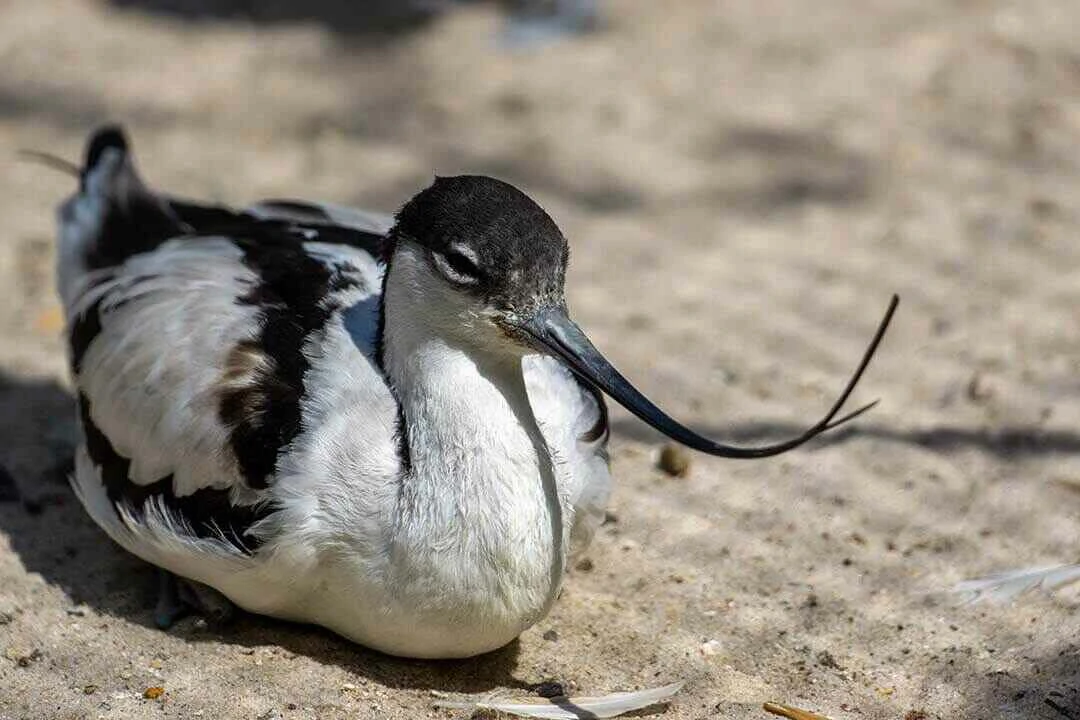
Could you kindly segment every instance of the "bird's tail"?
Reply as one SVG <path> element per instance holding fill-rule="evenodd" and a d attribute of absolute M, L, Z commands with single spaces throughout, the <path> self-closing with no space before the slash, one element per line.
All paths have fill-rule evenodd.
<path fill-rule="evenodd" d="M 989 602 L 1002 604 L 1010 602 L 1024 595 L 1037 591 L 1051 592 L 1076 582 L 1080 581 L 1080 564 L 1033 567 L 1001 572 L 981 578 L 962 582 L 953 587 L 953 592 L 964 597 L 967 603 Z"/>
<path fill-rule="evenodd" d="M 87 145 L 84 164 L 80 165 L 50 152 L 32 149 L 22 149 L 17 152 L 17 157 L 58 171 L 77 178 L 84 182 L 87 176 L 98 164 L 108 149 L 117 152 L 122 156 L 126 156 L 130 150 L 123 127 L 115 125 L 106 125 L 93 132 Z"/>
<path fill-rule="evenodd" d="M 120 126 L 110 125 L 100 128 L 91 134 L 86 147 L 84 163 L 78 169 L 79 189 L 59 206 L 58 286 L 68 309 L 86 284 L 92 281 L 96 273 L 118 266 L 132 255 L 152 249 L 167 239 L 183 233 L 186 229 L 169 205 L 146 186 L 137 172 L 126 134 Z M 64 166 L 67 171 L 74 170 L 72 164 L 50 155 L 38 154 L 38 158 L 56 167 Z"/>

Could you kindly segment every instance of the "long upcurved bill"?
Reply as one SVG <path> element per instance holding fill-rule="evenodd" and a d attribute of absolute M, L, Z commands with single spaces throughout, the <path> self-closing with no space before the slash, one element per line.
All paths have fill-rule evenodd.
<path fill-rule="evenodd" d="M 882 320 L 858 367 L 839 397 L 825 416 L 800 435 L 778 443 L 754 447 L 738 447 L 717 442 L 699 435 L 670 417 L 647 398 L 622 376 L 594 346 L 585 334 L 568 316 L 564 307 L 544 308 L 527 321 L 514 324 L 514 329 L 524 333 L 534 346 L 559 358 L 586 383 L 610 396 L 642 420 L 669 437 L 695 450 L 722 457 L 747 459 L 773 456 L 795 448 L 823 432 L 849 421 L 874 406 L 876 401 L 837 419 L 838 414 L 858 382 L 879 345 L 898 305 L 899 298 L 894 295 Z"/>

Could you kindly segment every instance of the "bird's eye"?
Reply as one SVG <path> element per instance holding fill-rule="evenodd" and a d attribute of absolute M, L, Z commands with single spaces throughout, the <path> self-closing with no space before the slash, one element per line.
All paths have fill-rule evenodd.
<path fill-rule="evenodd" d="M 443 275 L 453 282 L 460 284 L 474 284 L 479 281 L 480 271 L 475 260 L 464 252 L 452 248 L 442 253 L 434 253 L 433 258 L 437 267 Z"/>
<path fill-rule="evenodd" d="M 445 256 L 448 263 L 452 269 L 461 274 L 475 277 L 478 273 L 478 269 L 475 262 L 462 253 L 455 251 L 449 251 Z"/>

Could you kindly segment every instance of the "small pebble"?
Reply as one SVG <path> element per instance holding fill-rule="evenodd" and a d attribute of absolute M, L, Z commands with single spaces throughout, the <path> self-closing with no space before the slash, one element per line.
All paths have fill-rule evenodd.
<path fill-rule="evenodd" d="M 24 668 L 29 666 L 42 658 L 44 653 L 39 649 L 35 649 L 29 653 L 25 653 L 15 648 L 10 648 L 5 653 L 6 657 L 14 661 L 17 666 Z"/>
<path fill-rule="evenodd" d="M 976 371 L 970 378 L 966 388 L 966 395 L 971 402 L 978 404 L 982 404 L 990 400 L 994 397 L 995 393 L 994 387 L 987 381 L 981 372 Z"/>
<path fill-rule="evenodd" d="M 545 641 L 554 642 L 558 641 L 558 635 L 557 631 L 553 629 L 549 629 L 543 633 L 542 637 Z"/>
<path fill-rule="evenodd" d="M 580 560 L 575 566 L 575 569 L 582 572 L 590 572 L 594 570 L 594 563 L 591 558 L 585 557 Z"/>
<path fill-rule="evenodd" d="M 826 650 L 817 654 L 817 661 L 820 666 L 827 668 L 840 670 L 842 667 L 831 653 Z"/>
<path fill-rule="evenodd" d="M 661 470 L 669 475 L 677 477 L 683 477 L 687 475 L 690 467 L 690 457 L 686 449 L 673 443 L 668 443 L 663 446 L 660 452 L 657 465 Z"/>
<path fill-rule="evenodd" d="M 721 643 L 717 640 L 709 640 L 701 644 L 699 650 L 703 656 L 714 656 L 720 653 L 722 648 Z"/>
<path fill-rule="evenodd" d="M 143 695 L 144 698 L 150 700 L 155 700 L 161 697 L 165 694 L 164 688 L 159 686 L 153 686 L 155 687 L 150 687 L 144 690 Z"/>

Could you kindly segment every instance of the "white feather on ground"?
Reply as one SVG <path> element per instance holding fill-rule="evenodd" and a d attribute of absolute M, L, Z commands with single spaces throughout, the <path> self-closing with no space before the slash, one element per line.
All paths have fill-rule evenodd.
<path fill-rule="evenodd" d="M 953 592 L 966 596 L 965 601 L 969 604 L 981 602 L 1008 603 L 1024 595 L 1037 591 L 1051 592 L 1080 580 L 1080 564 L 1040 567 L 1032 567 L 1001 572 L 982 578 L 962 582 L 953 587 Z"/>
<path fill-rule="evenodd" d="M 540 698 L 498 699 L 493 697 L 477 700 L 459 701 L 441 700 L 434 703 L 437 708 L 498 711 L 522 717 L 557 720 L 577 720 L 583 717 L 611 718 L 667 701 L 683 688 L 683 682 L 676 682 L 665 686 L 637 691 L 612 693 L 604 696 L 548 699 Z"/>

